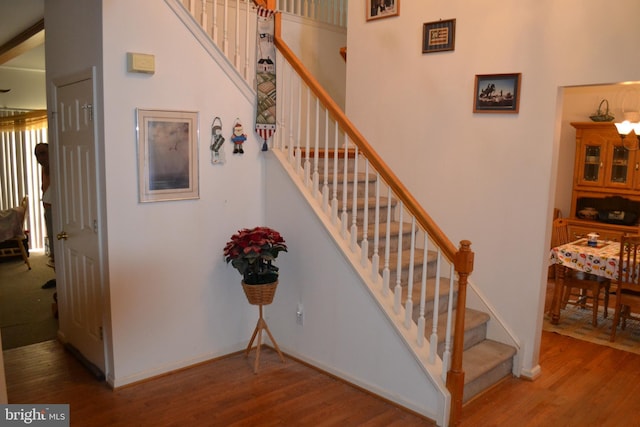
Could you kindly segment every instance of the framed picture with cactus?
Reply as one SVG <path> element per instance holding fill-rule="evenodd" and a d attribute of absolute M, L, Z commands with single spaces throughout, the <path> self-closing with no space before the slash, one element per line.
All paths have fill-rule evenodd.
<path fill-rule="evenodd" d="M 366 8 L 366 19 L 367 21 L 379 19 L 386 18 L 399 15 L 400 0 L 365 0 Z"/>

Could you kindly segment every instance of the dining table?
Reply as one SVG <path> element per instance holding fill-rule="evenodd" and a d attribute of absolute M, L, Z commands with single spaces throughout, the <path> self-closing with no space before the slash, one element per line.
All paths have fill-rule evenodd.
<path fill-rule="evenodd" d="M 566 269 L 571 269 L 617 281 L 620 255 L 620 242 L 599 240 L 594 244 L 589 242 L 587 237 L 574 241 L 552 248 L 550 255 L 550 262 L 556 266 L 556 276 L 551 307 L 551 324 L 558 324 L 560 316 L 560 309 Z"/>

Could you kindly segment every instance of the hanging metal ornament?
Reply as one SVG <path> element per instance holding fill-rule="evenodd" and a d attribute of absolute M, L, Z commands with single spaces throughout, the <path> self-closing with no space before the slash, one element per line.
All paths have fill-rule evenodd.
<path fill-rule="evenodd" d="M 225 154 L 223 144 L 225 142 L 225 138 L 222 135 L 222 123 L 220 117 L 215 117 L 212 123 L 211 128 L 211 143 L 210 147 L 211 153 L 211 160 L 212 164 L 221 164 L 225 163 Z"/>

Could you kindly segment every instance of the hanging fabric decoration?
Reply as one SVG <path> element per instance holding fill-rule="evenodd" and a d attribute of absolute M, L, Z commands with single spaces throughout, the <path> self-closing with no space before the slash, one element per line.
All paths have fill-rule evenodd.
<path fill-rule="evenodd" d="M 263 142 L 262 151 L 268 151 L 267 141 L 274 135 L 276 128 L 276 90 L 275 57 L 274 32 L 274 11 L 262 7 L 258 7 L 257 12 L 257 45 L 256 50 L 257 62 L 256 67 L 257 101 L 256 124 L 255 129 L 257 134 L 262 138 Z"/>
<path fill-rule="evenodd" d="M 223 145 L 225 139 L 222 135 L 222 125 L 220 117 L 215 117 L 212 123 L 211 128 L 211 142 L 210 146 L 211 154 L 211 160 L 212 164 L 223 164 L 225 161 L 225 155 Z"/>

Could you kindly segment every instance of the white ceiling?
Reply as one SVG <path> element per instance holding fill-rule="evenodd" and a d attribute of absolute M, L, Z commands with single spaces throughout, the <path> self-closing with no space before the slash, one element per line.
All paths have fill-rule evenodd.
<path fill-rule="evenodd" d="M 46 108 L 46 99 L 44 78 L 45 64 L 45 54 L 44 43 L 0 65 L 0 89 L 12 89 L 6 93 L 0 93 L 0 109 L 39 109 Z M 44 0 L 0 0 L 0 47 L 41 20 L 44 16 Z"/>

